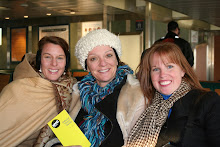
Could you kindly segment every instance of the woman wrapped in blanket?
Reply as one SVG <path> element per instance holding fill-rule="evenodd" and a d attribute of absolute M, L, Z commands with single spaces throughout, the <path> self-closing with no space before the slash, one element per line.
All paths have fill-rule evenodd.
<path fill-rule="evenodd" d="M 39 41 L 37 55 L 33 54 L 26 54 L 22 62 L 16 66 L 13 76 L 14 80 L 3 89 L 0 95 L 0 143 L 1 147 L 10 147 L 14 146 L 23 147 L 43 147 L 54 135 L 47 124 L 54 117 L 65 108 L 68 112 L 72 112 L 74 106 L 72 102 L 72 96 L 71 98 L 73 84 L 76 83 L 76 79 L 70 76 L 68 70 L 70 62 L 69 47 L 66 41 L 61 38 L 53 36 L 45 36 Z"/>

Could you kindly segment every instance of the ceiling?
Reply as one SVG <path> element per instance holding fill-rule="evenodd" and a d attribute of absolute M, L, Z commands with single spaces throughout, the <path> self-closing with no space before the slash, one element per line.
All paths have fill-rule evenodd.
<path fill-rule="evenodd" d="M 220 27 L 220 0 L 174 0 L 150 0 L 148 1 L 161 6 L 162 6 L 187 15 L 192 18 L 197 20 L 201 20 L 213 25 Z"/>
<path fill-rule="evenodd" d="M 30 17 L 28 18 L 33 18 L 48 17 L 46 14 L 50 13 L 52 17 L 53 16 L 68 16 L 81 15 L 85 15 L 102 14 L 103 12 L 103 6 L 105 6 L 101 3 L 95 2 L 99 0 L 0 0 L 0 20 L 6 19 L 4 18 L 6 17 L 10 17 L 10 20 L 19 19 L 23 19 L 25 15 L 26 16 Z M 116 8 L 111 8 L 111 12 L 109 13 L 121 14 L 119 13 L 124 13 L 124 11 Z M 75 14 L 71 14 L 70 12 L 75 12 Z"/>
<path fill-rule="evenodd" d="M 120 2 L 130 2 L 132 1 L 135 6 L 135 0 L 0 0 L 0 20 L 4 20 L 7 16 L 12 20 L 20 19 L 24 19 L 24 15 L 29 17 L 25 19 L 35 18 L 47 17 L 56 16 L 66 16 L 85 15 L 98 14 L 102 14 L 104 9 L 104 4 L 108 6 L 108 2 L 115 3 L 116 8 L 112 5 L 108 7 L 107 12 L 109 14 L 125 14 L 129 12 L 129 8 L 123 9 L 119 9 L 123 7 L 117 6 Z M 175 0 L 175 2 L 172 0 L 149 0 L 149 2 L 162 6 L 187 15 L 192 19 L 201 20 L 214 25 L 220 27 L 220 16 L 219 12 L 220 8 L 220 0 Z M 51 14 L 51 16 L 46 16 L 47 12 Z M 71 11 L 76 13 L 74 14 L 70 14 Z M 143 2 L 145 0 L 136 0 Z"/>

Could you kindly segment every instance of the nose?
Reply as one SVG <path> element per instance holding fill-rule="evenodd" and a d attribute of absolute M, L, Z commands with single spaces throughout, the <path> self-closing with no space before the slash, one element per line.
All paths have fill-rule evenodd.
<path fill-rule="evenodd" d="M 106 62 L 104 58 L 100 58 L 100 60 L 99 65 L 102 66 L 106 66 Z"/>
<path fill-rule="evenodd" d="M 54 66 L 58 65 L 57 64 L 57 60 L 54 58 L 53 57 L 51 65 L 52 64 Z"/>
<path fill-rule="evenodd" d="M 162 69 L 160 71 L 160 77 L 162 77 L 166 76 L 166 72 L 167 74 L 166 70 Z"/>

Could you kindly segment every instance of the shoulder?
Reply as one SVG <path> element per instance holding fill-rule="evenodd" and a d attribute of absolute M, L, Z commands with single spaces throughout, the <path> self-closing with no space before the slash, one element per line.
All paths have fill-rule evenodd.
<path fill-rule="evenodd" d="M 118 101 L 120 102 L 121 101 L 125 101 L 123 102 L 127 101 L 126 103 L 134 104 L 135 103 L 140 103 L 145 104 L 145 99 L 142 91 L 140 87 L 140 83 L 139 83 L 138 79 L 136 79 L 134 75 L 128 74 L 126 82 L 122 87 L 122 89 L 121 89 Z"/>
<path fill-rule="evenodd" d="M 126 94 L 127 96 L 127 92 L 132 93 L 130 94 L 135 93 L 138 94 L 136 93 L 142 94 L 142 92 L 140 86 L 139 80 L 135 78 L 137 77 L 133 76 L 135 75 L 129 74 L 128 73 L 127 78 L 125 84 L 123 85 L 121 90 L 120 94 Z"/>
<path fill-rule="evenodd" d="M 175 41 L 183 43 L 188 45 L 190 43 L 184 39 L 179 37 L 180 38 L 175 38 Z"/>
<path fill-rule="evenodd" d="M 198 102 L 199 102 L 204 105 L 208 106 L 219 105 L 220 108 L 220 97 L 217 93 L 213 91 L 210 91 L 205 93 L 200 93 L 199 97 L 198 98 Z"/>
<path fill-rule="evenodd" d="M 220 98 L 217 93 L 212 91 L 208 92 L 204 92 L 200 90 L 194 89 L 189 92 L 183 97 L 176 102 L 175 105 L 176 106 L 179 108 L 180 106 L 183 107 L 187 108 L 187 109 L 192 105 L 196 106 L 197 108 L 201 107 L 199 108 L 207 108 L 216 104 L 219 105 L 220 105 Z"/>
<path fill-rule="evenodd" d="M 140 86 L 140 84 L 138 80 L 139 79 L 136 79 L 134 75 L 130 74 L 128 74 L 127 77 L 126 84 L 132 85 L 135 86 Z"/>
<path fill-rule="evenodd" d="M 30 85 L 32 82 L 28 79 L 30 78 L 25 78 L 27 79 L 21 79 L 15 80 L 11 82 L 5 86 L 2 92 L 5 91 L 3 92 L 12 91 L 16 91 L 14 90 L 18 91 L 22 90 L 23 92 L 23 85 Z"/>
<path fill-rule="evenodd" d="M 13 81 L 7 85 L 3 88 L 0 94 L 0 103 L 2 104 L 6 102 L 7 101 L 11 101 L 11 100 L 15 101 L 20 100 L 23 95 L 26 94 L 27 89 L 26 88 L 26 87 L 30 87 L 30 82 L 27 82 L 27 79 L 20 79 Z"/>
<path fill-rule="evenodd" d="M 192 99 L 196 102 L 196 101 L 199 102 L 205 102 L 209 101 L 209 102 L 213 101 L 217 101 L 220 100 L 220 97 L 216 92 L 212 91 L 207 91 L 209 92 L 198 90 L 199 89 L 194 89 L 190 91 L 185 97 L 188 97 Z"/>
<path fill-rule="evenodd" d="M 205 92 L 198 90 L 192 90 L 191 92 L 190 90 L 190 95 L 188 95 L 188 99 L 193 99 L 194 107 L 195 109 L 205 113 L 208 112 L 212 111 L 214 110 L 215 112 L 215 109 L 219 111 L 220 113 L 220 97 L 217 93 L 213 91 Z M 187 95 L 186 96 L 187 98 Z"/>

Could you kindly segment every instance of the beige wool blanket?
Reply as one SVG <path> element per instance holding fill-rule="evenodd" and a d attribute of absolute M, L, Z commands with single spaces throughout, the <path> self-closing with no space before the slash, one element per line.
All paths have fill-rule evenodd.
<path fill-rule="evenodd" d="M 55 94 L 54 84 L 47 80 L 39 76 L 34 70 L 29 63 L 30 61 L 34 61 L 36 55 L 27 54 L 24 61 L 17 66 L 14 73 L 14 81 L 9 84 L 4 88 L 0 94 L 0 119 L 1 117 L 0 126 L 0 147 L 8 147 L 17 146 L 24 143 L 22 142 L 27 142 L 26 146 L 31 146 L 35 143 L 41 129 L 54 117 L 58 114 L 57 107 L 56 92 Z M 60 84 L 58 81 L 57 85 L 61 87 L 61 93 L 64 92 L 69 92 L 68 98 L 68 102 L 64 101 L 67 105 L 68 110 L 66 111 L 72 112 L 74 107 L 76 103 L 71 99 L 72 86 L 76 81 L 70 79 L 69 83 L 61 82 Z M 63 86 L 64 91 L 62 89 Z"/>

